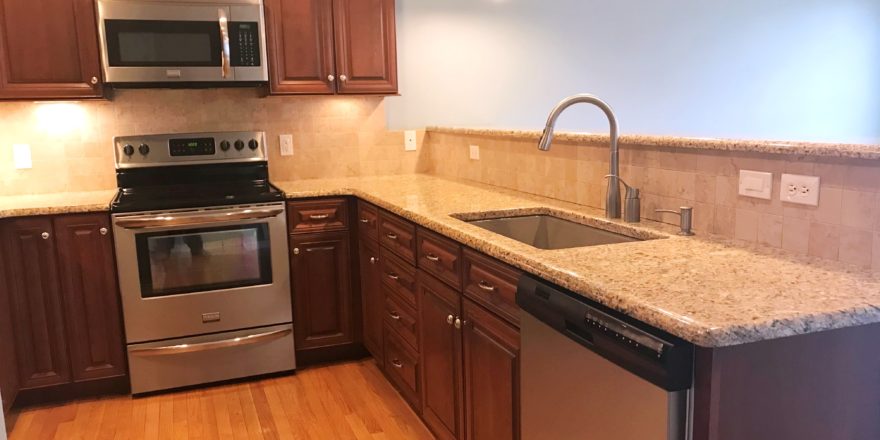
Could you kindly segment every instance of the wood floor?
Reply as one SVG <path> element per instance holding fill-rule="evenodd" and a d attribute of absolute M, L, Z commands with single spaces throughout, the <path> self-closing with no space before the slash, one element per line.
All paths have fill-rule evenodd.
<path fill-rule="evenodd" d="M 372 359 L 306 369 L 290 376 L 133 399 L 128 396 L 73 402 L 60 406 L 24 409 L 18 415 L 9 440 L 57 439 L 62 440 L 86 439 L 325 439 L 433 439 L 432 435 L 379 371 Z"/>

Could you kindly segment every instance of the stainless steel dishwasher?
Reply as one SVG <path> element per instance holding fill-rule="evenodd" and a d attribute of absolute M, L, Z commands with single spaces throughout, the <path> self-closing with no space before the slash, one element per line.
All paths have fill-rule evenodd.
<path fill-rule="evenodd" d="M 691 436 L 691 396 L 694 349 L 692 344 L 544 281 L 527 275 L 519 281 L 516 299 L 521 308 L 521 419 L 523 440 L 553 439 L 616 440 L 689 440 Z"/>

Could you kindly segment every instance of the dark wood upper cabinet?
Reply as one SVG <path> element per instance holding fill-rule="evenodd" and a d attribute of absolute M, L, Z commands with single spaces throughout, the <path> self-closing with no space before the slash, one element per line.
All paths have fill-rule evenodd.
<path fill-rule="evenodd" d="M 336 90 L 334 67 L 333 16 L 331 0 L 265 0 L 268 52 L 270 56 L 270 89 L 273 94 L 334 94 Z"/>
<path fill-rule="evenodd" d="M 300 351 L 355 343 L 353 300 L 350 278 L 350 238 L 347 231 L 311 234 L 291 235 L 291 274 L 293 282 L 293 300 L 296 350 Z"/>
<path fill-rule="evenodd" d="M 0 99 L 48 99 L 97 98 L 103 95 L 95 7 L 94 0 L 0 0 Z"/>
<path fill-rule="evenodd" d="M 398 91 L 397 79 L 395 15 L 395 0 L 333 0 L 334 28 L 336 47 L 336 65 L 339 78 L 338 91 L 344 94 L 394 94 Z"/>
<path fill-rule="evenodd" d="M 363 335 L 364 345 L 377 361 L 381 364 L 384 358 L 382 349 L 383 343 L 384 295 L 382 289 L 381 272 L 379 262 L 379 247 L 377 242 L 361 237 L 359 248 L 359 260 L 361 283 L 361 292 L 363 308 Z"/>
<path fill-rule="evenodd" d="M 84 214 L 56 217 L 53 222 L 59 259 L 59 273 L 72 374 L 74 382 L 125 375 L 126 369 L 120 306 L 109 217 L 105 214 Z"/>
<path fill-rule="evenodd" d="M 270 57 L 270 93 L 277 94 L 396 94 L 398 90 L 394 0 L 266 0 L 268 52 Z"/>
<path fill-rule="evenodd" d="M 56 254 L 56 241 L 53 233 L 51 217 L 31 217 L 12 220 L 6 223 L 3 234 L 8 278 L 7 287 L 11 295 L 11 307 L 18 365 L 19 382 L 22 389 L 35 388 L 66 383 L 71 379 L 64 325 L 64 317 L 58 275 L 58 264 Z"/>

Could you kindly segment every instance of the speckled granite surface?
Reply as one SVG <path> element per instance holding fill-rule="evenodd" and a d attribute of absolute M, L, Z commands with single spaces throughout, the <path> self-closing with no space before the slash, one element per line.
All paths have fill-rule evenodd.
<path fill-rule="evenodd" d="M 751 152 L 807 156 L 867 159 L 880 159 L 880 145 L 823 143 L 791 141 L 723 139 L 709 138 L 695 138 L 668 136 L 632 135 L 623 134 L 618 141 L 623 144 L 692 149 Z M 425 131 L 478 136 L 505 137 L 539 141 L 542 131 L 440 127 L 429 127 Z M 606 134 L 555 132 L 554 140 L 566 142 L 591 143 L 608 143 L 610 137 Z"/>
<path fill-rule="evenodd" d="M 493 187 L 453 181 L 425 175 L 276 182 L 291 198 L 339 195 L 355 195 L 519 268 L 542 277 L 699 345 L 710 347 L 728 346 L 825 330 L 880 322 L 880 276 L 831 262 L 803 259 L 765 248 L 743 248 L 712 237 L 680 237 L 673 234 L 677 228 L 649 221 L 632 231 L 625 223 L 615 223 L 614 229 L 634 235 L 663 238 L 638 242 L 562 250 L 540 250 L 471 225 L 450 215 L 473 217 L 481 212 L 507 213 L 532 212 L 536 209 L 550 209 L 570 218 L 584 218 L 593 223 L 605 223 L 602 212 L 572 204 Z"/>
<path fill-rule="evenodd" d="M 57 193 L 34 195 L 0 196 L 0 218 L 41 215 L 90 212 L 109 211 L 109 205 L 116 194 L 115 190 Z"/>

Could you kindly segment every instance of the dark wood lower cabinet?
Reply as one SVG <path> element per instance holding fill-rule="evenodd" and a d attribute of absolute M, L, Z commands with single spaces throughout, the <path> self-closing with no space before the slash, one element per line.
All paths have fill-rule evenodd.
<path fill-rule="evenodd" d="M 359 264 L 361 280 L 361 289 L 363 321 L 363 341 L 365 346 L 381 366 L 384 359 L 383 346 L 384 295 L 382 290 L 381 273 L 379 262 L 379 253 L 378 244 L 375 240 L 371 240 L 361 237 L 359 245 Z"/>
<path fill-rule="evenodd" d="M 0 414 L 4 414 L 9 411 L 19 391 L 19 380 L 17 368 L 17 358 L 15 349 L 9 291 L 6 284 L 6 276 L 4 255 L 0 251 L 0 396 L 3 400 L 0 404 Z"/>

